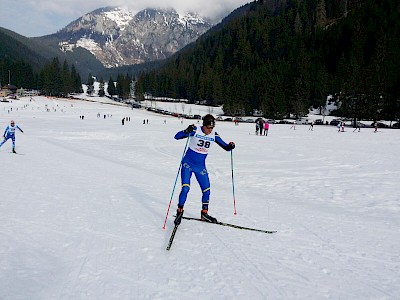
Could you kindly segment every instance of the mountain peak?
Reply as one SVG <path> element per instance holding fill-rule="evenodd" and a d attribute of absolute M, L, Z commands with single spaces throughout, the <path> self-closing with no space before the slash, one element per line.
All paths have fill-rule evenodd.
<path fill-rule="evenodd" d="M 212 26 L 211 21 L 194 12 L 190 12 L 181 17 L 174 8 L 147 8 L 136 13 L 119 7 L 103 7 L 86 14 L 71 23 L 54 35 L 59 39 L 60 48 L 65 51 L 80 47 L 87 49 L 106 67 L 114 67 L 141 63 L 166 58 L 195 40 Z"/>

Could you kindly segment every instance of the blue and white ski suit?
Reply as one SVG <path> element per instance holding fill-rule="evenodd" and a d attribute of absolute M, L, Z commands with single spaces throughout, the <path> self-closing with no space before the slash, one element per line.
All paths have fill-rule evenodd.
<path fill-rule="evenodd" d="M 194 131 L 189 134 L 183 131 L 179 131 L 174 138 L 178 140 L 190 137 L 188 149 L 182 161 L 181 172 L 181 177 L 182 187 L 179 199 L 178 207 L 183 207 L 186 201 L 188 193 L 190 189 L 190 180 L 193 172 L 202 190 L 202 209 L 208 209 L 210 194 L 210 183 L 208 174 L 205 163 L 209 148 L 215 142 L 221 147 L 227 151 L 231 151 L 230 145 L 224 142 L 216 132 L 212 132 L 207 135 L 203 132 L 202 127 L 194 127 Z"/>
<path fill-rule="evenodd" d="M 0 148 L 8 139 L 11 139 L 12 141 L 12 149 L 15 149 L 15 133 L 16 129 L 21 130 L 19 131 L 23 132 L 21 128 L 17 125 L 11 126 L 13 125 L 8 125 L 5 130 L 3 135 L 4 139 L 0 144 Z"/>

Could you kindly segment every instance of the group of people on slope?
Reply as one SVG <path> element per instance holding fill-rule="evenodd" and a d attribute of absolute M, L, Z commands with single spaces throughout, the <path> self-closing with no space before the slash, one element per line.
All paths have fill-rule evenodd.
<path fill-rule="evenodd" d="M 264 119 L 260 118 L 256 120 L 256 134 L 262 136 L 260 135 L 264 135 L 267 136 L 268 134 L 269 129 L 269 125 L 268 121 L 262 120 Z"/>

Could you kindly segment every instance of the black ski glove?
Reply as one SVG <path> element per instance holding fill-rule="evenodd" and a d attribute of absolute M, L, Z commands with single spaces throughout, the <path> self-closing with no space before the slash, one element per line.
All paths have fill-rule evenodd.
<path fill-rule="evenodd" d="M 234 142 L 230 142 L 229 145 L 230 149 L 233 149 L 231 150 L 235 149 L 235 143 Z"/>
<path fill-rule="evenodd" d="M 188 134 L 189 134 L 193 132 L 194 130 L 195 125 L 194 127 L 194 125 L 190 125 L 183 131 Z"/>

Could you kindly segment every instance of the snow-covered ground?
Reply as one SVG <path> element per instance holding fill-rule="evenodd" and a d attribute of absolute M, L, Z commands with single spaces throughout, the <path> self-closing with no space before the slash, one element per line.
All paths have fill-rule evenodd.
<path fill-rule="evenodd" d="M 400 130 L 382 129 L 375 134 L 371 128 L 338 133 L 335 126 L 315 126 L 312 132 L 306 124 L 290 131 L 290 125 L 271 125 L 268 137 L 254 135 L 255 124 L 218 122 L 215 129 L 225 141 L 235 141 L 237 146 L 233 153 L 237 216 L 233 214 L 231 155 L 214 144 L 207 161 L 211 182 L 210 214 L 222 221 L 244 226 L 279 231 L 271 235 L 192 221 L 182 221 L 170 251 L 165 250 L 173 225 L 173 217 L 180 188 L 179 179 L 173 198 L 166 229 L 162 229 L 185 144 L 185 140 L 175 141 L 173 135 L 192 122 L 121 106 L 84 101 L 35 97 L 31 103 L 28 98 L 0 104 L 0 131 L 13 119 L 25 131 L 16 133 L 16 154 L 11 154 L 11 140 L 0 148 L 1 178 L 0 219 L 0 299 L 296 299 L 400 299 L 400 198 L 398 190 L 400 170 Z M 194 177 L 185 210 L 185 216 L 199 217 L 201 192 Z M 192 114 L 205 114 L 208 108 L 195 107 Z M 130 121 L 121 124 L 122 117 L 130 117 Z"/>

